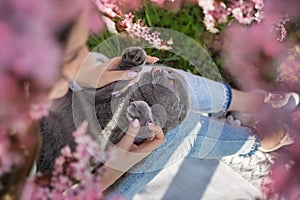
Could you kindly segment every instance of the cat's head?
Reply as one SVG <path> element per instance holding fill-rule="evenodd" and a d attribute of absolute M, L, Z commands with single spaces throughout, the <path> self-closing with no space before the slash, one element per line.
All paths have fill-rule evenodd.
<path fill-rule="evenodd" d="M 168 67 L 160 66 L 154 67 L 146 64 L 141 72 L 140 81 L 132 86 L 123 94 L 117 97 L 111 96 L 112 92 L 128 85 L 128 81 L 117 81 L 96 90 L 95 98 L 96 114 L 99 122 L 103 128 L 108 127 L 113 132 L 111 139 L 112 143 L 117 143 L 126 131 L 130 121 L 134 118 L 138 118 L 143 129 L 145 129 L 148 122 L 152 122 L 156 125 L 160 125 L 165 133 L 170 130 L 178 126 L 185 118 L 189 110 L 189 102 L 187 88 L 187 84 L 180 74 Z M 114 127 L 119 127 L 123 133 L 116 132 Z M 146 138 L 143 135 L 142 138 Z"/>
<path fill-rule="evenodd" d="M 189 107 L 189 103 L 187 90 L 187 86 L 185 80 L 176 72 L 170 68 L 162 66 L 149 67 L 148 65 L 148 69 L 143 69 L 141 78 L 139 82 L 136 86 L 131 88 L 131 96 L 130 101 L 143 101 L 147 103 L 151 109 L 153 122 L 154 123 L 158 121 L 160 126 L 162 126 L 163 130 L 167 131 L 174 128 L 180 124 L 185 118 L 187 114 Z"/>

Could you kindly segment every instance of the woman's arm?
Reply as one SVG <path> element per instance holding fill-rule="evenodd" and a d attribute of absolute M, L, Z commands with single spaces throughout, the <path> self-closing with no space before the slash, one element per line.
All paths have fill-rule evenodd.
<path fill-rule="evenodd" d="M 137 135 L 139 131 L 140 127 L 139 121 L 136 119 L 131 122 L 126 134 L 116 146 L 115 149 L 115 154 L 112 159 L 108 160 L 103 167 L 105 173 L 101 180 L 102 182 L 102 191 L 109 187 L 111 185 L 117 180 L 134 165 L 150 154 L 151 152 L 165 142 L 165 137 L 161 128 L 162 127 L 152 125 L 148 125 L 148 129 L 153 133 L 153 137 L 145 141 L 139 145 L 134 145 L 134 140 Z"/>

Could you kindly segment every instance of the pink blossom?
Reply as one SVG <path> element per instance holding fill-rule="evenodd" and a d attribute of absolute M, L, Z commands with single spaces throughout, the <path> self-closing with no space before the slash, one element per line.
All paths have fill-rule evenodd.
<path fill-rule="evenodd" d="M 130 3 L 127 2 L 129 1 L 123 0 L 118 0 L 117 3 L 117 5 L 123 13 L 127 13 L 132 11 L 141 9 L 144 5 L 144 0 L 134 0 L 130 1 Z"/>
<path fill-rule="evenodd" d="M 198 0 L 199 6 L 203 9 L 204 17 L 204 22 L 207 30 L 213 33 L 217 33 L 219 31 L 216 27 L 217 25 L 228 21 L 228 16 L 234 17 L 239 23 L 244 24 L 249 24 L 255 21 L 259 22 L 263 19 L 262 11 L 264 7 L 264 0 L 237 0 L 225 1 L 207 0 L 209 1 L 203 0 Z"/>
<path fill-rule="evenodd" d="M 44 194 L 43 198 L 58 199 L 76 199 L 80 200 L 84 198 L 88 200 L 102 199 L 102 193 L 100 192 L 101 186 L 101 178 L 104 172 L 103 170 L 99 169 L 93 175 L 91 172 L 92 167 L 100 161 L 95 161 L 93 154 L 90 154 L 90 149 L 92 152 L 97 151 L 98 155 L 103 154 L 102 158 L 107 158 L 110 153 L 107 154 L 100 151 L 97 144 L 90 136 L 86 134 L 87 128 L 87 122 L 83 122 L 73 134 L 76 145 L 75 151 L 71 151 L 70 147 L 67 146 L 61 149 L 61 154 L 55 161 L 55 169 L 52 174 L 50 185 L 51 189 L 47 187 L 37 185 L 32 180 L 28 180 L 24 191 L 27 199 L 40 199 Z M 43 176 L 37 173 L 36 178 Z"/>
<path fill-rule="evenodd" d="M 23 200 L 30 200 L 34 199 L 39 200 L 47 200 L 49 196 L 50 197 L 51 197 L 50 193 L 50 189 L 45 187 L 37 187 L 33 179 L 29 179 L 27 180 L 22 192 L 22 196 L 21 194 Z"/>
<path fill-rule="evenodd" d="M 13 151 L 13 146 L 11 142 L 9 134 L 4 124 L 0 123 L 0 177 L 4 174 L 10 172 L 11 168 L 14 166 L 16 166 L 22 164 L 23 160 L 21 156 L 15 151 Z"/>
<path fill-rule="evenodd" d="M 249 24 L 255 19 L 254 16 L 255 13 L 254 8 L 255 4 L 253 2 L 241 1 L 233 1 L 231 5 L 230 6 L 230 10 L 233 16 L 239 23 L 244 24 Z"/>
<path fill-rule="evenodd" d="M 68 158 L 72 157 L 72 155 L 71 148 L 69 146 L 65 146 L 65 147 L 61 149 L 61 155 L 66 158 Z"/>
<path fill-rule="evenodd" d="M 152 32 L 151 32 L 149 27 L 145 26 L 141 20 L 136 21 L 138 22 L 133 22 L 134 16 L 132 13 L 128 13 L 130 14 L 125 14 L 125 18 L 122 20 L 120 26 L 121 24 L 124 28 L 124 29 L 129 36 L 129 37 L 136 38 L 141 38 L 148 42 L 154 48 L 167 50 L 171 49 L 171 45 L 169 44 L 168 43 L 169 39 L 168 41 L 163 40 L 159 37 L 160 33 L 156 31 Z"/>
<path fill-rule="evenodd" d="M 106 15 L 112 18 L 119 17 L 119 14 L 116 12 L 115 11 L 117 7 L 116 2 L 118 1 L 114 0 L 93 0 L 99 11 L 105 15 Z"/>
<path fill-rule="evenodd" d="M 274 31 L 278 32 L 279 37 L 276 39 L 281 42 L 285 39 L 287 35 L 287 31 L 285 27 L 285 25 L 289 20 L 290 22 L 290 20 L 287 15 L 286 15 L 275 21 L 274 26 Z"/>
<path fill-rule="evenodd" d="M 269 84 L 263 80 L 266 80 L 262 72 L 269 70 L 275 59 L 284 55 L 286 51 L 285 47 L 277 41 L 277 37 L 275 33 L 271 31 L 272 29 L 272 20 L 266 20 L 259 24 L 254 24 L 249 27 L 244 27 L 238 24 L 234 24 L 227 29 L 225 38 L 224 51 L 224 58 L 226 63 L 226 67 L 229 71 L 236 79 L 241 87 L 246 90 L 253 90 L 257 88 L 266 88 Z"/>
<path fill-rule="evenodd" d="M 41 103 L 35 103 L 31 104 L 31 105 L 29 113 L 30 117 L 34 120 L 38 120 L 48 115 L 49 114 L 50 102 L 43 102 L 45 103 L 39 102 Z"/>

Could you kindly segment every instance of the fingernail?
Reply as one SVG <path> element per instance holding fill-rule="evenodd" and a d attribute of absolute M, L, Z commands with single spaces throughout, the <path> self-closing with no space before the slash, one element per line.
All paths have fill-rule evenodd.
<path fill-rule="evenodd" d="M 128 79 L 129 78 L 132 78 L 136 76 L 137 74 L 137 72 L 133 71 L 129 71 L 127 74 Z"/>
<path fill-rule="evenodd" d="M 134 119 L 133 123 L 133 127 L 136 128 L 139 126 L 139 120 L 138 119 Z"/>
<path fill-rule="evenodd" d="M 130 87 L 134 85 L 135 83 L 136 82 L 131 82 L 126 86 Z"/>
<path fill-rule="evenodd" d="M 121 96 L 121 93 L 117 93 L 119 94 L 114 95 L 114 97 L 117 97 Z"/>
<path fill-rule="evenodd" d="M 115 95 L 119 93 L 119 91 L 115 91 L 111 93 L 111 95 Z"/>

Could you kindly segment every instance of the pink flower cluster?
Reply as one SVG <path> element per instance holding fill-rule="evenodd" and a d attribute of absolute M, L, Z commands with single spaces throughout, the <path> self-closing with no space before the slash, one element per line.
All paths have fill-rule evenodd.
<path fill-rule="evenodd" d="M 107 27 L 110 32 L 117 34 L 124 31 L 128 34 L 129 37 L 136 38 L 141 38 L 148 42 L 154 48 L 165 50 L 169 50 L 172 44 L 172 40 L 165 41 L 159 37 L 160 33 L 156 31 L 152 32 L 151 33 L 150 28 L 143 24 L 142 20 L 140 19 L 136 22 L 134 22 L 134 15 L 131 13 L 127 14 L 123 14 L 124 9 L 122 9 L 118 6 L 123 1 L 109 0 L 106 1 L 102 0 L 93 0 L 100 12 L 104 15 L 103 20 L 106 24 Z M 140 1 L 134 1 L 136 5 L 129 9 L 131 10 L 138 8 L 140 8 Z M 165 3 L 160 1 L 154 3 Z"/>
<path fill-rule="evenodd" d="M 289 54 L 286 59 L 277 69 L 278 77 L 277 75 L 276 81 L 281 82 L 286 82 L 292 85 L 294 85 L 294 87 L 299 87 L 300 85 L 300 48 L 297 44 L 290 52 L 290 56 Z"/>
<path fill-rule="evenodd" d="M 19 154 L 11 150 L 14 148 L 8 136 L 4 126 L 1 123 L 0 125 L 0 177 L 6 173 L 8 173 L 10 172 L 12 167 L 15 165 L 21 164 L 23 161 L 23 159 Z M 0 191 L 2 187 L 0 182 Z"/>
<path fill-rule="evenodd" d="M 134 17 L 135 16 L 131 13 L 128 14 L 125 14 L 125 19 L 121 22 L 121 26 L 123 26 L 126 32 L 130 37 L 135 38 L 141 38 L 148 42 L 154 48 L 163 50 L 167 50 L 171 49 L 171 45 L 173 44 L 172 39 L 166 41 L 160 38 L 160 33 L 156 31 L 152 32 L 150 32 L 150 28 L 144 25 L 141 19 L 136 22 L 133 21 Z"/>
<path fill-rule="evenodd" d="M 93 0 L 97 8 L 100 12 L 102 14 L 108 17 L 112 18 L 116 18 L 120 17 L 121 11 L 119 7 L 117 5 L 118 0 Z"/>
<path fill-rule="evenodd" d="M 35 178 L 36 180 L 32 179 L 28 180 L 23 192 L 23 199 L 27 200 L 44 199 L 76 199 L 80 200 L 82 199 L 91 200 L 102 199 L 101 186 L 100 182 L 102 177 L 105 172 L 101 169 L 97 169 L 95 173 L 91 173 L 91 171 L 95 165 L 106 160 L 112 153 L 102 153 L 98 147 L 99 146 L 90 136 L 86 134 L 87 130 L 87 122 L 83 122 L 82 124 L 73 134 L 76 146 L 73 152 L 68 145 L 61 150 L 61 156 L 56 159 L 50 182 L 47 186 L 42 186 L 37 183 L 37 180 L 44 178 L 42 174 L 38 173 Z"/>
<path fill-rule="evenodd" d="M 249 24 L 254 21 L 260 22 L 263 18 L 262 14 L 264 5 L 264 0 L 233 0 L 227 1 L 205 0 L 199 0 L 198 2 L 200 7 L 203 9 L 204 17 L 204 22 L 207 29 L 208 30 L 213 33 L 217 33 L 219 31 L 216 26 L 221 23 L 227 22 L 229 16 L 231 16 L 241 24 Z"/>
<path fill-rule="evenodd" d="M 294 144 L 286 147 L 284 151 L 278 153 L 274 160 L 275 164 L 272 166 L 272 170 L 270 176 L 272 178 L 273 182 L 264 187 L 267 199 L 300 199 L 300 172 L 299 174 L 300 166 L 300 153 L 299 149 L 300 141 L 299 135 L 297 138 L 295 134 L 299 134 L 300 127 L 300 110 L 298 109 L 292 113 L 288 118 L 289 124 L 289 131 L 294 138 Z"/>
<path fill-rule="evenodd" d="M 290 21 L 289 17 L 286 15 L 282 17 L 281 17 L 277 20 L 275 21 L 274 26 L 274 31 L 278 33 L 279 37 L 278 36 L 278 41 L 282 42 L 286 37 L 287 35 L 287 31 L 285 27 L 286 23 Z"/>
<path fill-rule="evenodd" d="M 265 76 L 265 72 L 272 73 L 272 65 L 274 62 L 274 58 L 278 58 L 281 57 L 286 49 L 282 43 L 277 42 L 277 35 L 272 30 L 273 24 L 269 21 L 263 21 L 262 23 L 247 27 L 241 25 L 236 23 L 231 25 L 231 27 L 227 28 L 224 39 L 224 44 L 223 57 L 225 61 L 225 66 L 227 69 L 235 79 L 240 87 L 241 88 L 247 91 L 254 90 L 258 88 L 266 88 L 271 87 Z"/>

